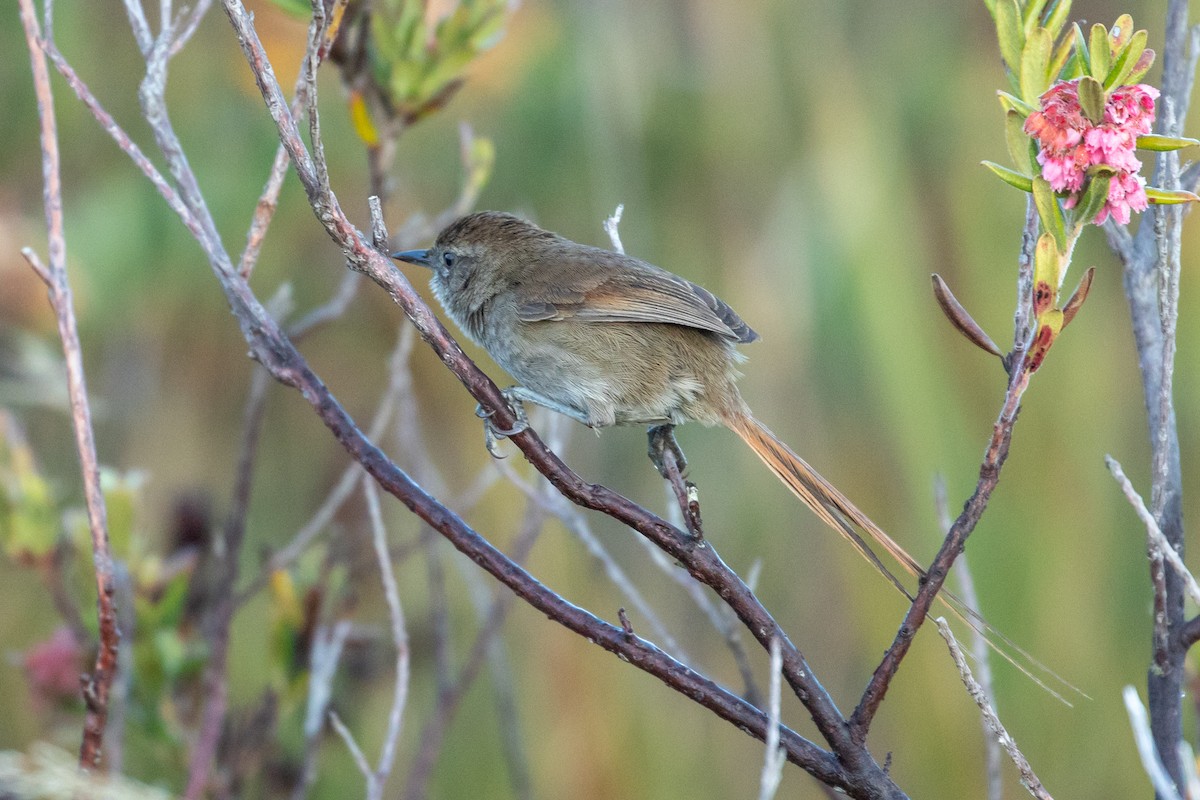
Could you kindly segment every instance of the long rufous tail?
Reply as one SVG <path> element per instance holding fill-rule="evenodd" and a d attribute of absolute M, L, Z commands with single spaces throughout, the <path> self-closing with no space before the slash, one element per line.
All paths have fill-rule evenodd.
<path fill-rule="evenodd" d="M 823 521 L 849 541 L 861 555 L 904 595 L 911 600 L 912 594 L 881 560 L 859 533 L 859 528 L 908 573 L 915 577 L 923 577 L 925 572 L 918 562 L 836 488 L 747 411 L 737 410 L 726 415 L 724 423 L 741 438 L 780 480 Z M 997 643 L 997 638 L 1027 662 L 1073 690 L 1078 690 L 994 628 L 973 609 L 948 590 L 943 589 L 938 597 L 956 616 L 981 633 L 995 651 L 1060 700 L 1067 701 L 1024 666 L 1018 663 L 1013 656 Z"/>
<path fill-rule="evenodd" d="M 824 522 L 847 539 L 871 563 L 905 594 L 909 594 L 902 584 L 885 566 L 858 533 L 855 526 L 861 529 L 910 574 L 916 576 L 923 572 L 919 564 L 885 532 L 787 445 L 750 414 L 735 413 L 726 418 L 726 425 L 738 435 L 785 485 L 795 494 Z"/>

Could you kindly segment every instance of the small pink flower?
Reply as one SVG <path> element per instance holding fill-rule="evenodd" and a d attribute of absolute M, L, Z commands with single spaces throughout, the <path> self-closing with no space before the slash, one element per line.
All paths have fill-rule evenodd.
<path fill-rule="evenodd" d="M 1146 207 L 1145 182 L 1138 175 L 1142 165 L 1135 155 L 1136 138 L 1152 130 L 1158 89 L 1144 84 L 1118 87 L 1107 96 L 1102 123 L 1096 124 L 1087 118 L 1080 105 L 1078 95 L 1078 80 L 1057 83 L 1041 96 L 1041 109 L 1030 114 L 1025 122 L 1024 131 L 1038 140 L 1040 146 L 1037 161 L 1042 167 L 1042 176 L 1056 192 L 1065 192 L 1070 195 L 1064 203 L 1066 208 L 1073 208 L 1086 184 L 1090 167 L 1101 166 L 1114 170 L 1106 203 L 1093 220 L 1100 225 L 1110 215 L 1123 224 L 1129 221 L 1131 211 L 1143 211 Z"/>

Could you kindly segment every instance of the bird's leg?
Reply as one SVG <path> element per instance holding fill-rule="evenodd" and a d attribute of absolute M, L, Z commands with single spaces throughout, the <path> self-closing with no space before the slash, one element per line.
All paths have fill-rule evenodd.
<path fill-rule="evenodd" d="M 485 442 L 485 446 L 490 454 L 495 458 L 505 458 L 496 448 L 499 440 L 515 435 L 527 429 L 529 425 L 524 408 L 521 397 L 516 394 L 513 387 L 502 392 L 516 419 L 516 423 L 511 429 L 498 429 L 491 420 L 494 412 L 483 409 L 482 405 L 477 405 L 475 412 L 476 416 L 483 420 Z"/>
<path fill-rule="evenodd" d="M 648 429 L 648 455 L 659 472 L 672 488 L 689 532 L 697 539 L 703 539 L 697 486 L 684 478 L 687 467 L 687 461 L 673 433 L 673 425 L 668 423 L 653 426 Z"/>
<path fill-rule="evenodd" d="M 671 480 L 667 459 L 668 453 L 673 459 L 673 465 L 676 472 L 682 476 L 687 471 L 687 461 L 674 435 L 674 424 L 665 423 L 649 427 L 647 431 L 648 439 L 648 455 L 655 467 L 664 479 Z"/>

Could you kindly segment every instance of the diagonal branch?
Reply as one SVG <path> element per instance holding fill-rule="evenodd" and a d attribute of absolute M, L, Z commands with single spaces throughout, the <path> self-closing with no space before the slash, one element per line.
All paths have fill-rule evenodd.
<path fill-rule="evenodd" d="M 101 761 L 110 690 L 116 673 L 120 634 L 117 625 L 114 567 L 109 547 L 106 507 L 102 491 L 80 343 L 71 290 L 67 275 L 57 130 L 49 75 L 32 0 L 20 0 L 20 14 L 30 55 L 40 121 L 43 176 L 43 200 L 49 239 L 49 265 L 41 266 L 31 251 L 26 251 L 35 270 L 46 282 L 64 352 L 73 428 L 81 465 L 88 523 L 92 541 L 100 641 L 92 673 L 81 678 L 86 711 L 79 765 L 86 770 L 97 768 Z M 48 21 L 50 10 L 49 2 L 46 7 Z"/>
<path fill-rule="evenodd" d="M 948 532 L 891 645 L 873 674 L 850 720 L 850 729 L 857 742 L 864 742 L 872 720 L 885 696 L 891 681 L 907 653 L 918 630 L 927 618 L 930 607 L 945 581 L 952 565 L 979 521 L 999 480 L 1000 473 L 1007 456 L 1022 397 L 1029 383 L 1031 373 L 1025 366 L 1031 326 L 1030 303 L 1032 282 L 1032 263 L 1038 220 L 1036 208 L 1030 198 L 1027 207 L 1026 224 L 1019 261 L 1018 296 L 1015 324 L 1014 348 L 1005 360 L 1011 373 L 1004 400 L 981 464 L 976 488 Z"/>

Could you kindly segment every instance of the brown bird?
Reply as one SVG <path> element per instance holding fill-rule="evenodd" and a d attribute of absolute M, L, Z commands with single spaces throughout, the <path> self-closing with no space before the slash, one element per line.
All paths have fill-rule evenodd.
<path fill-rule="evenodd" d="M 873 521 L 752 415 L 736 386 L 738 363 L 745 359 L 736 348 L 760 338 L 725 302 L 692 282 L 636 258 L 571 241 L 507 213 L 486 211 L 465 216 L 445 227 L 431 249 L 397 252 L 392 257 L 432 269 L 432 290 L 455 323 L 520 383 L 505 395 L 552 409 L 595 429 L 621 424 L 676 425 L 693 419 L 709 426 L 720 424 L 735 432 L 783 483 L 823 521 L 847 539 L 857 551 L 911 601 L 911 594 L 858 533 L 860 528 L 912 576 L 924 576 L 922 567 Z M 1068 702 L 1029 670 L 1034 667 L 1071 689 L 1077 690 L 993 627 L 952 593 L 943 589 L 938 598 L 971 627 L 981 632 L 994 650 L 1058 699 Z"/>
<path fill-rule="evenodd" d="M 521 384 L 507 391 L 509 396 L 553 409 L 595 429 L 620 424 L 680 424 L 691 419 L 709 426 L 720 424 L 735 432 L 785 485 L 828 525 L 843 535 L 904 594 L 909 594 L 854 529 L 857 525 L 913 575 L 922 574 L 919 564 L 847 498 L 753 416 L 737 389 L 737 364 L 744 359 L 736 347 L 760 338 L 729 305 L 698 285 L 644 261 L 604 249 L 579 244 L 506 213 L 487 211 L 462 217 L 441 231 L 431 249 L 399 252 L 392 257 L 433 269 L 432 290 L 455 323 Z"/>

